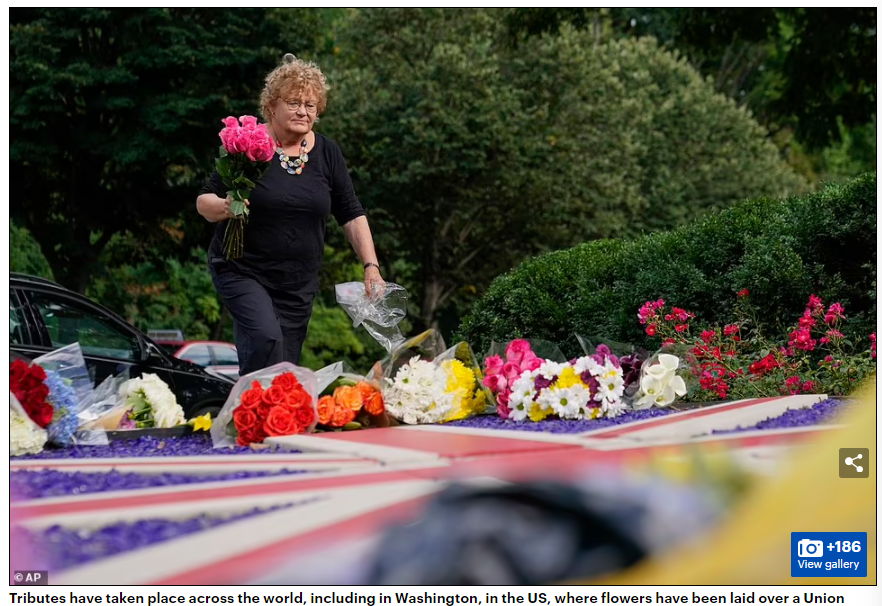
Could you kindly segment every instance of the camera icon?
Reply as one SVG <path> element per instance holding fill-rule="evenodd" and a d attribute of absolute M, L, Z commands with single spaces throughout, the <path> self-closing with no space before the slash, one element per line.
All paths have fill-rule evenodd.
<path fill-rule="evenodd" d="M 803 557 L 822 558 L 824 554 L 824 546 L 823 541 L 817 540 L 819 541 L 808 539 L 803 539 L 798 542 L 798 556 Z"/>

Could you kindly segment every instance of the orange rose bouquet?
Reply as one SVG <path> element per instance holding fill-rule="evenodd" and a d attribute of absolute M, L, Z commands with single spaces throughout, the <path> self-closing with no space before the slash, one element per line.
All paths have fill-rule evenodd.
<path fill-rule="evenodd" d="M 262 443 L 267 438 L 309 433 L 314 430 L 318 419 L 315 397 L 316 389 L 316 380 L 313 372 L 286 362 L 269 367 L 240 378 L 211 428 L 214 447 L 224 447 L 233 445 L 246 446 Z"/>
<path fill-rule="evenodd" d="M 346 371 L 343 364 L 338 362 L 316 372 L 322 395 L 317 402 L 318 424 L 316 431 L 330 431 L 349 430 L 389 426 L 391 419 L 386 413 L 382 393 L 379 385 L 360 376 Z"/>

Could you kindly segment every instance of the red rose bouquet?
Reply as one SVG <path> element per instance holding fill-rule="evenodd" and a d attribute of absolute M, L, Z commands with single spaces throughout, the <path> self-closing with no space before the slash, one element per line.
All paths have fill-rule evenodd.
<path fill-rule="evenodd" d="M 293 435 L 312 432 L 317 422 L 317 413 L 315 399 L 315 378 L 312 372 L 289 363 L 284 362 L 240 378 L 211 428 L 214 447 L 235 445 L 244 446 L 261 443 L 267 438 Z"/>
<path fill-rule="evenodd" d="M 45 429 L 52 422 L 54 410 L 49 401 L 50 390 L 46 384 L 47 374 L 41 366 L 35 364 L 31 365 L 21 360 L 14 360 L 10 365 L 10 391 L 16 398 L 30 419 L 41 428 Z"/>
<path fill-rule="evenodd" d="M 257 182 L 269 167 L 276 149 L 263 123 L 259 125 L 255 116 L 241 116 L 238 120 L 234 117 L 230 116 L 222 120 L 226 127 L 219 132 L 222 143 L 216 163 L 216 169 L 233 201 L 230 209 L 235 218 L 228 220 L 224 238 L 224 251 L 227 259 L 241 258 L 244 253 L 244 224 L 247 220 L 249 210 L 245 202 L 250 196 Z"/>

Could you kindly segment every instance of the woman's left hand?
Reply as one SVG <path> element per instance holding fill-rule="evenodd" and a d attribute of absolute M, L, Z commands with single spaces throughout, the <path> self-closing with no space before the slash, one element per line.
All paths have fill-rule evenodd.
<path fill-rule="evenodd" d="M 385 282 L 382 277 L 378 268 L 374 266 L 369 266 L 365 271 L 364 281 L 366 294 L 369 298 L 374 299 L 378 298 L 384 294 L 385 290 Z"/>

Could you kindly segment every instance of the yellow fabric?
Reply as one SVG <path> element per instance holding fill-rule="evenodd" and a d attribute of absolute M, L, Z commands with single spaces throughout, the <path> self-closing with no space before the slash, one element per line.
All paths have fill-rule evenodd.
<path fill-rule="evenodd" d="M 840 420 L 845 429 L 826 432 L 805 448 L 798 448 L 776 476 L 758 480 L 720 526 L 693 544 L 659 554 L 655 558 L 617 575 L 585 581 L 571 581 L 567 584 L 630 585 L 761 585 L 874 585 L 876 581 L 876 466 L 879 460 L 876 451 L 876 381 L 875 376 L 860 391 L 860 404 Z M 852 531 L 868 532 L 868 576 L 857 578 L 792 578 L 790 532 L 823 532 Z M 870 448 L 870 477 L 865 479 L 840 479 L 838 473 L 838 450 L 844 448 Z"/>

